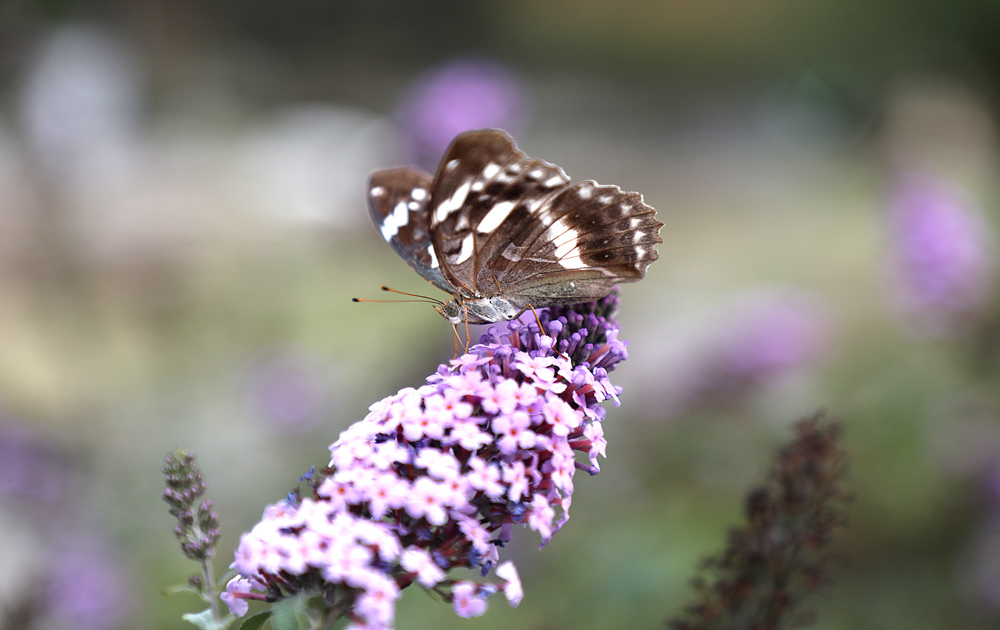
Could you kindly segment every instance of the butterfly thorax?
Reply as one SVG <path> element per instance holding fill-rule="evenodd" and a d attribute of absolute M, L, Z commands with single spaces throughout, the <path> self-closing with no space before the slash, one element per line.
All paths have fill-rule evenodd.
<path fill-rule="evenodd" d="M 516 305 L 510 298 L 499 296 L 464 299 L 456 298 L 435 309 L 451 324 L 458 324 L 466 322 L 470 324 L 482 324 L 513 320 L 528 307 Z"/>

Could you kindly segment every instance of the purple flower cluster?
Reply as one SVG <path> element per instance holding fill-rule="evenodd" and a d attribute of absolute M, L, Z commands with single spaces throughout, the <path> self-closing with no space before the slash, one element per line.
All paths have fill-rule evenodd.
<path fill-rule="evenodd" d="M 256 360 L 247 374 L 246 393 L 247 400 L 254 413 L 270 428 L 287 433 L 301 433 L 314 429 L 322 416 L 330 396 L 322 365 L 303 353 L 291 348 L 276 350 Z"/>
<path fill-rule="evenodd" d="M 324 478 L 314 484 L 315 497 L 270 505 L 260 523 L 242 537 L 233 566 L 238 572 L 223 597 L 235 613 L 244 614 L 247 599 L 275 600 L 299 592 L 322 593 L 330 609 L 348 616 L 356 628 L 390 628 L 400 590 L 416 581 L 451 602 L 457 614 L 468 617 L 484 614 L 488 597 L 502 588 L 511 605 L 516 606 L 523 595 L 515 566 L 508 561 L 499 565 L 499 550 L 512 536 L 512 525 L 523 525 L 540 533 L 543 546 L 568 519 L 575 469 L 598 473 L 597 457 L 605 455 L 601 401 L 617 400 L 618 390 L 608 381 L 608 371 L 627 356 L 624 343 L 617 340 L 618 325 L 611 317 L 619 299 L 614 294 L 599 302 L 540 311 L 510 323 L 506 329 L 491 328 L 469 352 L 440 367 L 420 389 L 407 388 L 373 405 L 364 419 L 345 430 L 331 448 L 332 460 Z M 485 577 L 495 567 L 502 584 L 447 580 L 447 571 L 457 567 L 478 568 Z M 575 451 L 585 454 L 590 463 L 577 463 Z"/>
<path fill-rule="evenodd" d="M 984 305 L 995 277 L 995 246 L 992 235 L 981 215 L 955 191 L 933 178 L 925 175 L 910 175 L 901 181 L 892 199 L 890 220 L 895 244 L 895 254 L 900 293 L 905 307 L 921 320 L 932 333 L 945 332 Z"/>

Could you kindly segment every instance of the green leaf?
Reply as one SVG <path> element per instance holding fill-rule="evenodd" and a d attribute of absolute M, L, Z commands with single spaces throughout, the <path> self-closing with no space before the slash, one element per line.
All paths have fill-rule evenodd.
<path fill-rule="evenodd" d="M 265 611 L 246 619 L 240 626 L 239 630 L 259 630 L 272 615 L 271 611 Z"/>
<path fill-rule="evenodd" d="M 207 609 L 199 613 L 195 614 L 190 613 L 182 615 L 182 619 L 203 630 L 226 630 L 237 618 L 231 614 L 218 621 L 214 619 L 211 609 Z"/>
<path fill-rule="evenodd" d="M 307 630 L 312 627 L 307 614 L 309 596 L 304 593 L 294 597 L 285 598 L 277 602 L 272 608 L 272 614 L 271 623 L 275 630 Z"/>
<path fill-rule="evenodd" d="M 176 585 L 172 586 L 166 587 L 161 591 L 166 595 L 185 594 L 192 594 L 204 600 L 205 599 L 201 591 L 189 585 Z"/>

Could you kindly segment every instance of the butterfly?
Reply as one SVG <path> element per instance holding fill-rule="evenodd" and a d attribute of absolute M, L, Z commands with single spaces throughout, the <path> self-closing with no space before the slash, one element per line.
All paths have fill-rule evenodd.
<path fill-rule="evenodd" d="M 662 242 L 653 208 L 645 204 L 641 195 L 591 181 L 574 182 L 556 165 L 524 155 L 506 132 L 492 128 L 461 133 L 449 146 L 434 176 L 412 166 L 379 170 L 370 177 L 368 188 L 369 214 L 383 237 L 418 274 L 454 298 L 434 308 L 450 323 L 484 324 L 514 319 L 527 309 L 576 304 L 604 298 L 617 283 L 639 281 L 658 254 L 654 246 Z"/>

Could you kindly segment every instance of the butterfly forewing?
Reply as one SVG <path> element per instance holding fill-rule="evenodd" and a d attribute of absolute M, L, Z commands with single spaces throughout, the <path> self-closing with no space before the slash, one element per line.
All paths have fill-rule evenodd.
<path fill-rule="evenodd" d="M 640 280 L 657 256 L 655 245 L 662 242 L 658 234 L 662 225 L 638 193 L 625 192 L 616 186 L 601 186 L 591 181 L 573 183 L 558 166 L 523 155 L 506 133 L 494 129 L 462 133 L 449 147 L 434 178 L 414 169 L 393 169 L 376 173 L 371 182 L 371 214 L 383 235 L 422 276 L 454 295 L 464 307 L 465 318 L 472 323 L 512 317 L 519 309 L 583 302 L 604 297 L 616 283 Z"/>
<path fill-rule="evenodd" d="M 443 276 L 431 239 L 428 211 L 432 180 L 429 174 L 415 168 L 404 167 L 377 171 L 370 177 L 368 193 L 370 216 L 384 238 L 410 266 L 429 282 L 450 293 L 453 289 L 450 283 Z"/>
<path fill-rule="evenodd" d="M 567 186 L 569 179 L 559 167 L 541 160 L 529 158 L 517 149 L 508 135 L 498 131 L 487 130 L 459 136 L 444 157 L 432 192 L 432 239 L 440 256 L 443 274 L 468 296 L 497 294 L 495 272 L 489 268 L 491 262 L 499 259 L 512 240 L 517 240 L 520 231 L 530 225 L 541 208 Z"/>

